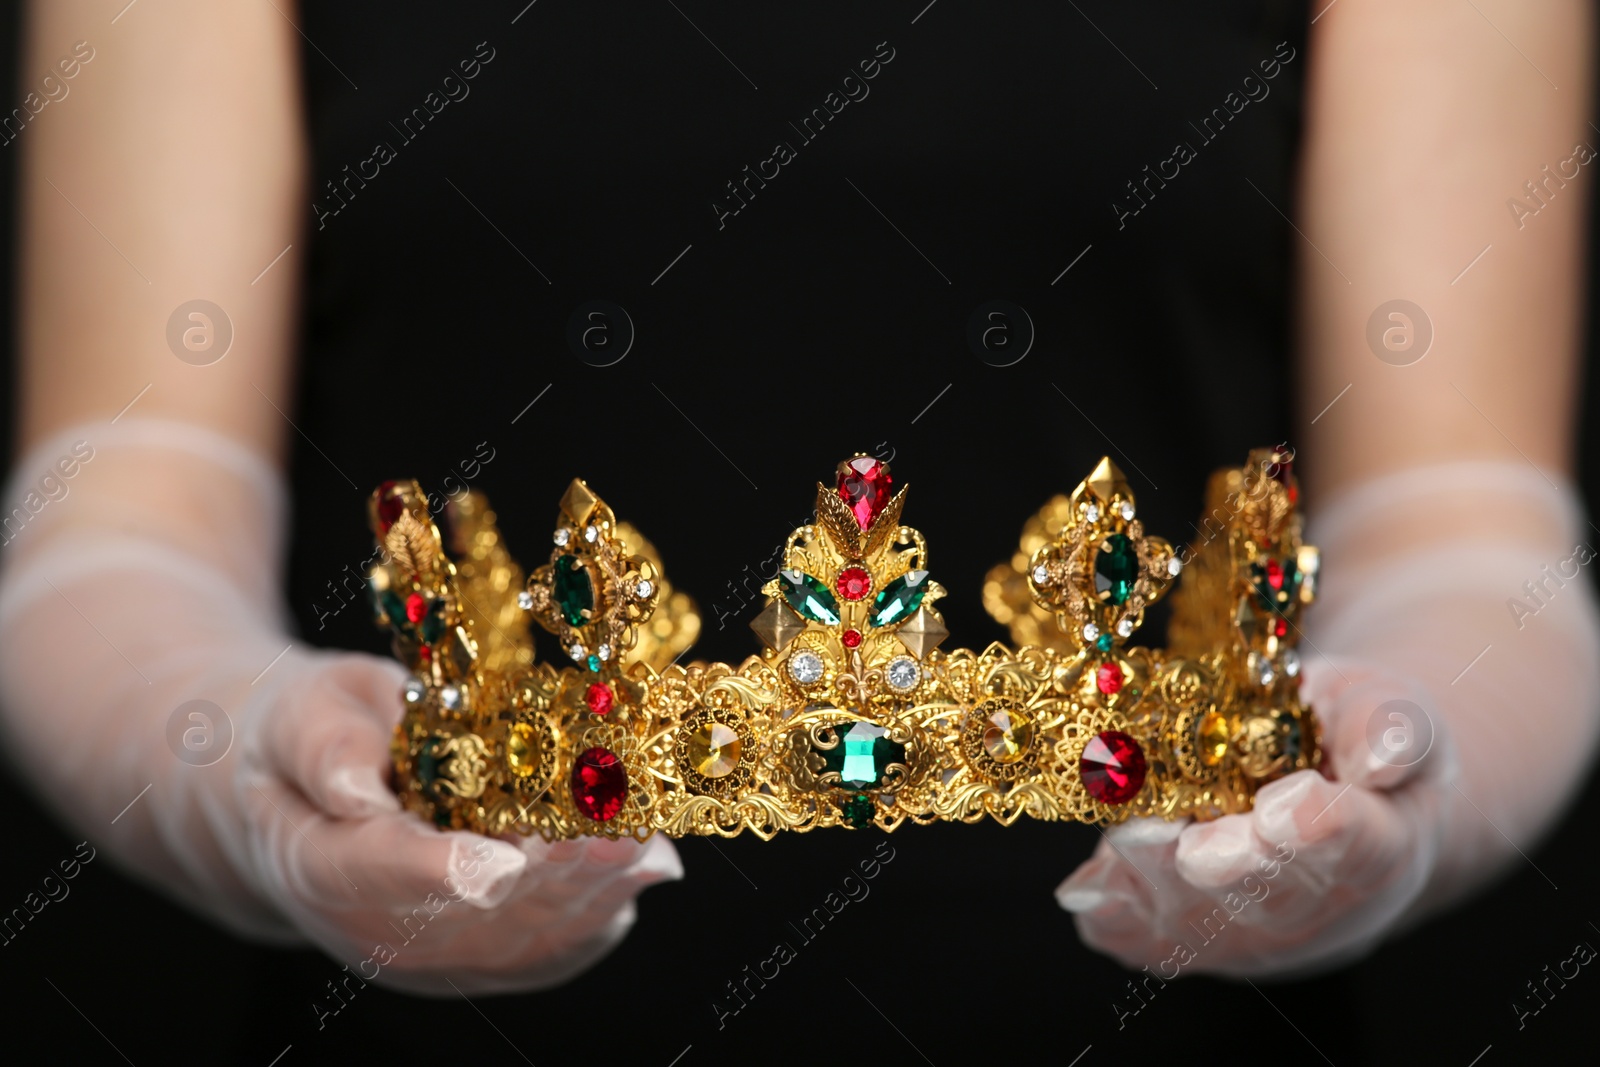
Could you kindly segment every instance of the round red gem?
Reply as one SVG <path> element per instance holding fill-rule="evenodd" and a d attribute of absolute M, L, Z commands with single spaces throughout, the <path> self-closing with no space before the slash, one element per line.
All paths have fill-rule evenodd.
<path fill-rule="evenodd" d="M 590 710 L 597 715 L 605 715 L 612 709 L 614 702 L 614 693 L 608 684 L 596 682 L 587 687 L 584 700 Z"/>
<path fill-rule="evenodd" d="M 596 746 L 585 751 L 576 758 L 572 774 L 572 794 L 578 808 L 585 816 L 595 821 L 608 821 L 620 811 L 627 792 L 627 772 L 618 756 L 607 748 Z"/>
<path fill-rule="evenodd" d="M 1108 661 L 1100 665 L 1096 673 L 1096 683 L 1100 692 L 1107 695 L 1114 695 L 1120 691 L 1125 681 L 1124 674 L 1120 667 L 1117 663 Z"/>
<path fill-rule="evenodd" d="M 381 526 L 384 533 L 398 520 L 405 510 L 404 498 L 399 491 L 398 483 L 394 481 L 387 481 L 381 484 L 377 492 L 377 510 Z"/>
<path fill-rule="evenodd" d="M 867 529 L 889 501 L 892 482 L 887 464 L 868 456 L 857 456 L 840 464 L 838 475 L 838 493 L 854 514 L 859 525 L 863 530 Z"/>
<path fill-rule="evenodd" d="M 1274 591 L 1281 591 L 1283 587 L 1284 576 L 1283 567 L 1277 559 L 1270 558 L 1266 561 L 1265 568 L 1267 582 Z"/>
<path fill-rule="evenodd" d="M 836 581 L 836 590 L 842 598 L 848 601 L 860 601 L 871 591 L 871 578 L 867 571 L 859 567 L 850 567 L 840 572 Z"/>
<path fill-rule="evenodd" d="M 1288 623 L 1286 619 L 1280 616 L 1274 621 L 1274 636 L 1281 638 L 1286 636 L 1288 631 Z"/>
<path fill-rule="evenodd" d="M 407 618 L 413 624 L 421 623 L 427 612 L 427 600 L 420 594 L 414 592 L 408 596 L 405 605 Z"/>
<path fill-rule="evenodd" d="M 853 649 L 859 646 L 862 640 L 862 636 L 860 632 L 854 629 L 849 629 L 844 632 L 841 638 L 843 645 L 847 648 Z"/>
<path fill-rule="evenodd" d="M 1121 804 L 1133 799 L 1141 790 L 1146 774 L 1146 759 L 1139 744 L 1127 734 L 1119 731 L 1103 731 L 1086 745 L 1080 761 L 1080 777 L 1090 795 L 1104 804 Z"/>

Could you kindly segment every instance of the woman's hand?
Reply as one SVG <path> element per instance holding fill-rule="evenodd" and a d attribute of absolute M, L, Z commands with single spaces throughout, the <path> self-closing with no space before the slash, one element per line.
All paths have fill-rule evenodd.
<path fill-rule="evenodd" d="M 1165 980 L 1187 971 L 1245 976 L 1320 968 L 1363 954 L 1414 905 L 1435 867 L 1453 774 L 1453 756 L 1426 688 L 1420 683 L 1368 662 L 1313 660 L 1307 664 L 1302 697 L 1316 709 L 1324 724 L 1325 772 L 1297 772 L 1260 789 L 1252 812 L 1201 823 L 1140 819 L 1110 829 L 1096 851 L 1057 891 L 1086 942 L 1134 969 L 1147 968 Z"/>

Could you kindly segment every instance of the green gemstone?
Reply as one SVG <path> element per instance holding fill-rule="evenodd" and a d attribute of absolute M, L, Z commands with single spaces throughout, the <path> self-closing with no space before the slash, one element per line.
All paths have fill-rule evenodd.
<path fill-rule="evenodd" d="M 1111 633 L 1107 632 L 1099 635 L 1095 643 L 1097 649 L 1102 652 L 1110 652 L 1113 646 L 1113 639 Z"/>
<path fill-rule="evenodd" d="M 918 609 L 927 590 L 927 571 L 913 570 L 890 582 L 877 593 L 869 620 L 872 626 L 880 627 L 905 620 Z"/>
<path fill-rule="evenodd" d="M 1284 754 L 1291 761 L 1299 760 L 1303 750 L 1304 739 L 1301 721 L 1291 716 L 1283 716 L 1280 720 L 1284 729 Z"/>
<path fill-rule="evenodd" d="M 563 555 L 555 562 L 553 584 L 553 597 L 568 625 L 581 626 L 590 621 L 588 615 L 594 609 L 594 591 L 588 572 L 574 555 Z"/>
<path fill-rule="evenodd" d="M 840 740 L 835 747 L 821 752 L 824 762 L 824 770 L 838 773 L 841 786 L 857 790 L 876 788 L 882 785 L 885 771 L 890 764 L 906 764 L 905 746 L 888 739 L 885 729 L 869 722 L 859 721 L 849 724 L 840 724 L 834 727 Z"/>
<path fill-rule="evenodd" d="M 840 623 L 837 600 L 822 582 L 797 568 L 779 572 L 785 598 L 791 607 L 804 618 L 830 626 Z"/>
<path fill-rule="evenodd" d="M 424 795 L 434 799 L 438 798 L 434 787 L 440 776 L 441 762 L 436 750 L 440 740 L 436 737 L 426 741 L 421 748 L 415 760 L 415 768 L 416 776 Z"/>
<path fill-rule="evenodd" d="M 590 654 L 587 658 L 586 664 L 589 671 L 594 672 L 598 672 L 601 667 L 601 662 L 598 656 L 594 654 Z"/>
<path fill-rule="evenodd" d="M 436 644 L 443 636 L 445 629 L 444 613 L 445 609 L 445 603 L 443 599 L 430 600 L 420 626 L 420 634 L 422 642 L 429 645 Z"/>
<path fill-rule="evenodd" d="M 841 814 L 848 825 L 857 829 L 863 829 L 872 825 L 875 813 L 875 806 L 871 798 L 864 794 L 857 794 L 839 804 Z"/>
<path fill-rule="evenodd" d="M 1096 591 L 1112 605 L 1121 605 L 1127 601 L 1139 577 L 1140 567 L 1136 550 L 1127 536 L 1122 534 L 1111 534 L 1105 540 L 1096 556 L 1094 570 Z"/>
<path fill-rule="evenodd" d="M 1296 559 L 1291 557 L 1284 560 L 1269 559 L 1252 564 L 1252 576 L 1254 588 L 1264 610 L 1273 613 L 1284 613 L 1298 598 L 1303 578 Z"/>

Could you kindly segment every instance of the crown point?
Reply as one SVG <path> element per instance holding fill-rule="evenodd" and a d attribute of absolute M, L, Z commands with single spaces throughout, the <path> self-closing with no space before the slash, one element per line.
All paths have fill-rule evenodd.
<path fill-rule="evenodd" d="M 850 509 L 861 529 L 866 531 L 888 503 L 893 482 L 887 463 L 865 454 L 858 454 L 838 464 L 837 473 L 838 494 Z"/>
<path fill-rule="evenodd" d="M 775 598 L 769 602 L 766 607 L 750 624 L 752 629 L 768 648 L 780 653 L 805 627 L 805 622 Z"/>
<path fill-rule="evenodd" d="M 1089 492 L 1101 501 L 1109 503 L 1119 490 L 1125 496 L 1131 495 L 1124 475 L 1108 456 L 1103 456 L 1084 483 Z"/>
<path fill-rule="evenodd" d="M 395 481 L 385 481 L 378 488 L 374 495 L 376 512 L 379 520 L 379 536 L 386 534 L 391 526 L 399 519 L 406 509 L 405 496 L 400 482 Z"/>
<path fill-rule="evenodd" d="M 599 497 L 580 479 L 574 479 L 561 499 L 560 506 L 563 513 L 569 517 L 574 524 L 580 527 L 585 525 L 599 503 Z"/>

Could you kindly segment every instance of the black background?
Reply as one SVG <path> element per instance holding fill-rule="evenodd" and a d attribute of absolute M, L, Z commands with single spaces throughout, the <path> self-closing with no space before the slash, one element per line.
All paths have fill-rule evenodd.
<path fill-rule="evenodd" d="M 893 452 L 897 478 L 915 484 L 906 519 L 928 535 L 954 647 L 1003 637 L 977 604 L 983 570 L 1009 552 L 1023 517 L 1110 451 L 1130 476 L 1151 529 L 1184 538 L 1209 470 L 1294 433 L 1286 339 L 1294 234 L 1272 205 L 1289 209 L 1307 15 L 1279 4 L 941 3 L 732 5 L 501 0 L 469 6 L 362 2 L 306 6 L 304 60 L 314 143 L 313 196 L 387 140 L 398 156 L 319 231 L 309 203 L 310 264 L 292 476 L 297 510 L 288 594 L 308 642 L 383 652 L 360 604 L 336 611 L 325 586 L 368 555 L 364 493 L 383 478 L 414 476 L 436 490 L 486 443 L 495 457 L 476 474 L 524 562 L 540 558 L 564 483 L 579 474 L 657 542 L 674 580 L 697 595 L 708 622 L 699 655 L 733 660 L 755 651 L 751 572 L 809 511 L 812 484 L 852 451 Z M 316 952 L 263 950 L 225 936 L 97 861 L 0 952 L 8 1017 L 67 1062 L 178 1062 L 292 1063 L 455 1061 L 517 1063 L 975 1062 L 1109 1063 L 1254 1061 L 1470 1064 L 1586 1059 L 1600 982 L 1586 971 L 1519 1032 L 1512 999 L 1581 940 L 1600 943 L 1590 842 L 1599 799 L 1592 780 L 1574 811 L 1493 890 L 1345 970 L 1313 980 L 1246 985 L 1197 977 L 1172 984 L 1118 1029 L 1126 974 L 1082 947 L 1051 892 L 1096 842 L 1087 826 L 921 827 L 891 837 L 895 855 L 871 888 L 721 1030 L 710 1004 L 879 843 L 876 833 L 679 843 L 688 877 L 642 895 L 637 926 L 614 955 L 563 988 L 525 997 L 424 1001 L 367 988 L 319 1030 L 313 1006 L 340 968 Z M 1298 57 L 1177 180 L 1120 231 L 1108 205 L 1136 178 L 1286 39 Z M 19 904 L 75 845 L 37 801 L 7 785 L 1 910 Z M 968 315 L 993 298 L 1028 308 L 1039 340 L 1014 367 L 987 366 L 965 344 Z M 610 368 L 588 365 L 564 341 L 572 309 L 598 298 L 625 306 L 638 334 L 630 353 Z M 815 142 L 802 146 L 789 129 L 885 40 L 896 56 Z M 408 145 L 391 128 L 482 42 L 495 50 L 463 101 L 449 105 Z M 783 139 L 799 157 L 720 230 L 710 201 Z M 18 13 L 7 4 L 2 51 L 14 65 Z M 8 200 L 20 141 L 3 150 Z"/>

